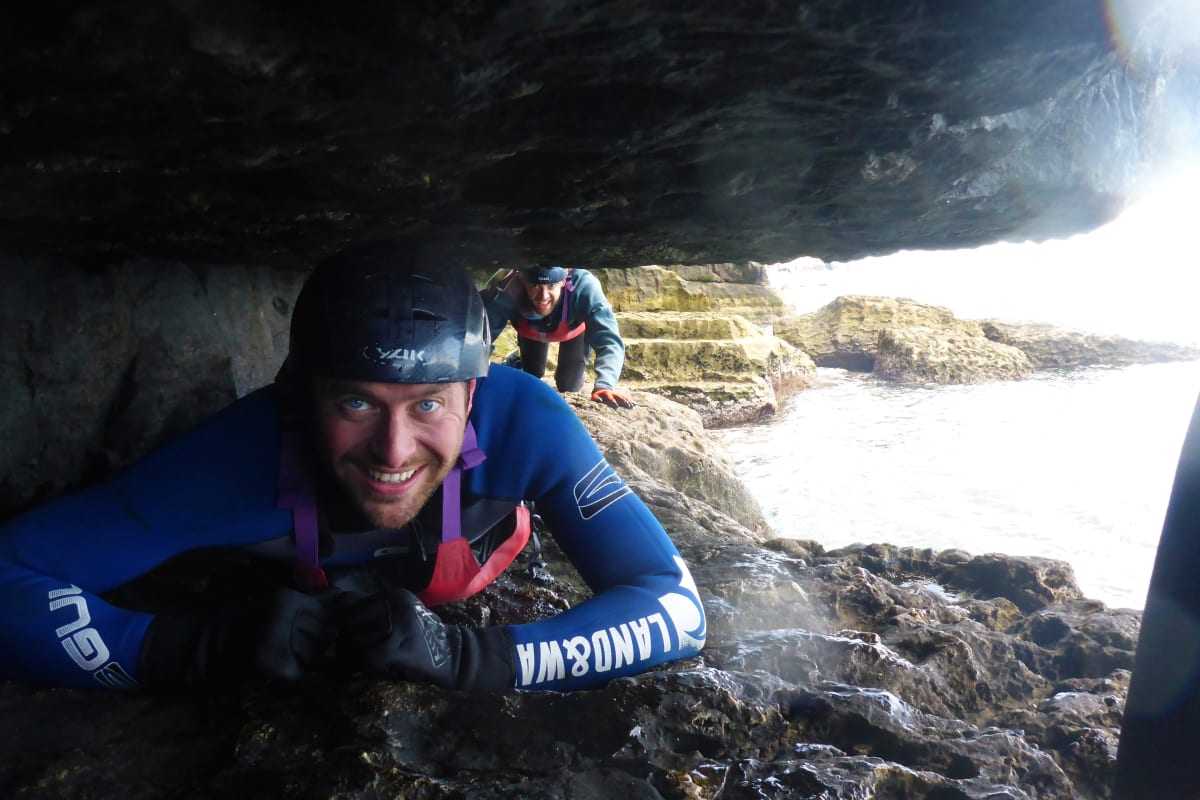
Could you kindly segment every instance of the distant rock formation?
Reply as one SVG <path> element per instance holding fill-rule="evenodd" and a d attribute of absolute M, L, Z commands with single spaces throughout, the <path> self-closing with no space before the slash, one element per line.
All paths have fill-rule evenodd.
<path fill-rule="evenodd" d="M 808 315 L 789 313 L 781 293 L 764 284 L 763 265 L 748 263 L 669 268 L 657 266 L 616 270 L 596 270 L 613 305 L 627 350 L 623 386 L 668 397 L 697 410 L 707 428 L 721 428 L 756 422 L 777 412 L 789 397 L 816 384 L 816 367 L 831 367 L 870 373 L 893 381 L 924 384 L 962 384 L 1027 378 L 1039 369 L 1102 365 L 1123 365 L 1200 359 L 1200 346 L 1136 340 L 1113 335 L 1095 334 L 1036 323 L 959 319 L 949 309 L 902 298 L 844 294 Z M 499 358 L 517 346 L 511 328 L 498 339 Z"/>
<path fill-rule="evenodd" d="M 878 297 L 847 295 L 835 299 L 822 308 L 808 314 L 784 316 L 774 322 L 774 333 L 808 354 L 818 366 L 840 368 L 863 372 L 872 371 L 878 351 L 879 334 L 885 330 L 899 328 L 917 328 L 940 331 L 944 335 L 956 335 L 966 337 L 983 337 L 982 328 L 976 323 L 958 320 L 949 309 L 921 304 L 904 298 Z"/>
<path fill-rule="evenodd" d="M 1033 369 L 1025 353 L 1015 347 L 997 343 L 981 336 L 970 336 L 925 328 L 886 328 L 880 332 L 877 340 L 873 374 L 896 381 L 943 384 L 964 384 L 992 380 L 1025 378 L 1032 374 Z"/>
<path fill-rule="evenodd" d="M 1021 323 L 982 319 L 981 324 L 985 336 L 991 341 L 1015 347 L 1026 355 L 1035 369 L 1102 365 L 1119 366 L 1132 364 L 1200 360 L 1200 346 L 1168 342 L 1135 340 L 1120 336 L 1091 333 L 1036 323 Z"/>
<path fill-rule="evenodd" d="M 1200 359 L 1200 347 L 1166 342 L 1150 342 L 1064 329 L 1046 324 L 960 320 L 948 309 L 901 298 L 843 295 L 816 311 L 802 315 L 786 315 L 774 322 L 774 333 L 811 356 L 816 365 L 872 373 L 893 380 L 918 383 L 955 384 L 1028 377 L 1034 370 L 1094 365 L 1123 365 Z"/>

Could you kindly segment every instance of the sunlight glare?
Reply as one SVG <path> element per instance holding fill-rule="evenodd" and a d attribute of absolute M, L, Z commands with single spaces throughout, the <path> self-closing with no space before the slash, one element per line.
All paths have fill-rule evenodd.
<path fill-rule="evenodd" d="M 812 269 L 812 258 L 789 263 L 809 268 L 796 271 L 785 264 L 772 271 L 772 281 L 781 288 L 795 288 L 804 283 L 802 314 L 817 309 L 842 294 L 857 294 L 899 297 L 949 308 L 960 318 L 1039 322 L 1081 330 L 1155 340 L 1200 343 L 1200 327 L 1194 311 L 1200 292 L 1200 270 L 1195 269 L 1194 208 L 1200 183 L 1200 162 L 1175 170 L 1170 178 L 1111 222 L 1088 233 L 1046 242 L 999 243 L 974 249 L 931 251 L 905 251 Z"/>

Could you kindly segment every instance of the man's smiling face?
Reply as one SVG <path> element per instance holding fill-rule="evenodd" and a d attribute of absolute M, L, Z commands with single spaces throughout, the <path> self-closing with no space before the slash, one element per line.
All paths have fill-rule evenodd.
<path fill-rule="evenodd" d="M 437 489 L 459 458 L 474 382 L 411 384 L 319 379 L 315 385 L 317 446 L 333 476 L 372 527 L 398 529 L 413 519 Z"/>
<path fill-rule="evenodd" d="M 534 311 L 541 316 L 546 316 L 553 310 L 561 295 L 565 281 L 560 281 L 556 283 L 545 284 L 537 283 L 525 283 L 524 287 L 526 295 Z"/>

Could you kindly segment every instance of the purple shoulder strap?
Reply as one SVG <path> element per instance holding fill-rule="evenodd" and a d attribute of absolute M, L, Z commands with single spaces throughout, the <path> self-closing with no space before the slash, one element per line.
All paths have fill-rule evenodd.
<path fill-rule="evenodd" d="M 277 507 L 291 509 L 295 536 L 297 578 L 304 583 L 319 586 L 326 585 L 325 577 L 319 566 L 318 529 L 315 493 L 311 475 L 303 458 L 300 437 L 294 429 L 288 429 L 282 433 Z"/>
<path fill-rule="evenodd" d="M 476 466 L 487 457 L 479 447 L 476 434 L 472 424 L 468 422 L 466 427 L 460 456 L 457 462 L 443 482 L 443 505 L 442 542 L 448 542 L 461 537 L 461 487 L 462 471 Z"/>
<path fill-rule="evenodd" d="M 565 281 L 565 295 L 562 303 L 561 324 L 565 326 L 569 325 L 568 318 L 568 308 L 570 304 L 570 295 L 574 290 L 573 282 L 569 274 Z"/>

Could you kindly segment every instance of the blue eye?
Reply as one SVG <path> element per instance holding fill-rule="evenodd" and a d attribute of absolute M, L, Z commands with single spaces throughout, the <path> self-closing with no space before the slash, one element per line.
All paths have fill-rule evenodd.
<path fill-rule="evenodd" d="M 369 408 L 369 403 L 361 398 L 347 398 L 340 401 L 341 407 L 349 411 L 355 412 L 364 411 Z"/>
<path fill-rule="evenodd" d="M 418 410 L 425 413 L 431 413 L 441 407 L 441 402 L 433 399 L 425 399 L 420 401 L 417 405 Z"/>

